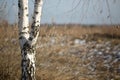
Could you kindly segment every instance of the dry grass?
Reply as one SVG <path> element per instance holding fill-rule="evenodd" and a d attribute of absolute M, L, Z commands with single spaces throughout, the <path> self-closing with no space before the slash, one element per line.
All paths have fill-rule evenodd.
<path fill-rule="evenodd" d="M 92 26 L 88 26 L 72 25 L 73 26 L 69 25 L 64 25 L 54 26 L 48 25 L 46 26 L 42 26 L 40 30 L 40 36 L 44 37 L 49 36 L 55 36 L 59 37 L 64 36 L 69 36 L 73 38 L 71 39 L 76 39 L 76 38 L 80 39 L 95 40 L 103 39 L 105 40 L 109 40 L 113 42 L 113 44 L 118 44 L 120 42 L 119 38 L 120 40 L 120 26 L 94 26 L 90 27 Z"/>
<path fill-rule="evenodd" d="M 17 42 L 14 42 L 15 39 L 17 39 L 17 32 L 16 32 L 14 27 L 11 26 L 6 23 L 2 23 L 1 25 L 0 23 L 0 80 L 16 80 L 21 77 L 19 77 L 20 75 L 20 52 L 18 44 L 18 40 Z"/>
<path fill-rule="evenodd" d="M 79 66 L 77 65 L 79 58 L 75 56 L 69 55 L 71 56 L 58 56 L 57 52 L 58 53 L 61 51 L 66 51 L 67 53 L 68 48 L 70 48 L 69 46 L 63 47 L 57 46 L 49 47 L 49 46 L 45 48 L 41 48 L 37 50 L 37 65 L 36 63 L 37 69 L 36 74 L 37 80 L 93 80 L 95 79 L 88 78 L 85 76 L 82 77 L 79 75 L 74 76 L 73 73 L 79 69 Z M 18 43 L 18 31 L 17 33 L 18 29 L 17 28 L 7 24 L 5 21 L 4 23 L 0 24 L 0 80 L 18 80 L 20 79 L 21 71 L 20 62 L 21 64 L 21 58 L 20 51 Z M 55 36 L 58 38 L 59 41 L 59 37 L 64 36 L 70 36 L 71 40 L 77 38 L 91 40 L 98 40 L 102 39 L 107 40 L 111 40 L 113 43 L 118 44 L 120 43 L 120 28 L 115 29 L 115 28 L 109 26 L 109 27 L 104 26 L 100 27 L 87 27 L 76 25 L 71 25 L 73 26 L 68 25 L 64 26 L 53 26 L 49 25 L 45 26 L 45 25 L 41 27 L 40 31 L 40 35 L 42 39 L 40 39 L 43 43 L 47 42 L 49 38 Z M 87 70 L 80 69 L 81 72 L 85 72 Z M 98 80 L 107 80 L 103 77 Z M 41 63 L 45 63 L 47 64 L 47 67 L 43 67 L 46 66 L 46 65 Z M 62 67 L 67 66 L 64 68 Z M 69 66 L 67 65 L 70 64 Z M 72 71 L 71 69 L 72 67 Z"/>

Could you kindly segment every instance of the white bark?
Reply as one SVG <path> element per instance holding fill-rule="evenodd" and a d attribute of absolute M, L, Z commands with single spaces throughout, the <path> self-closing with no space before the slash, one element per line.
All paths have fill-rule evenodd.
<path fill-rule="evenodd" d="M 33 21 L 31 28 L 31 33 L 30 37 L 31 41 L 30 40 L 31 45 L 35 45 L 39 34 L 40 20 L 41 20 L 40 16 L 41 18 L 42 10 L 43 0 L 35 0 L 34 10 Z"/>
<path fill-rule="evenodd" d="M 31 32 L 29 34 L 29 21 L 28 12 L 29 14 L 28 9 L 28 0 L 18 0 L 19 14 L 18 13 L 19 19 L 18 25 L 19 29 L 19 38 L 21 51 L 22 59 L 21 65 L 22 67 L 22 75 L 21 79 L 24 80 L 35 80 L 35 52 L 36 54 L 35 48 L 36 43 L 39 33 L 40 22 L 42 9 L 42 4 L 43 4 L 42 0 L 35 0 L 34 8 L 34 12 L 33 21 L 31 28 Z"/>
<path fill-rule="evenodd" d="M 22 49 L 24 44 L 28 39 L 29 37 L 29 24 L 28 11 L 28 0 L 19 0 L 18 4 L 19 6 L 19 14 L 18 12 L 19 20 L 18 25 L 19 29 L 19 33 L 20 45 Z"/>

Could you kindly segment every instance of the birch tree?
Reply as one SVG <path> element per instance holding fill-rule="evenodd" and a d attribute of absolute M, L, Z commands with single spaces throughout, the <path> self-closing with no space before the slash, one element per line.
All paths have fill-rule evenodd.
<path fill-rule="evenodd" d="M 35 0 L 34 6 L 34 10 L 33 21 L 31 26 L 31 30 L 29 30 L 29 17 L 28 4 L 29 0 L 18 0 L 18 4 L 19 10 L 18 15 L 19 19 L 18 23 L 19 31 L 19 41 L 21 50 L 22 60 L 21 62 L 22 70 L 21 80 L 36 80 L 35 77 L 35 68 L 36 70 L 35 63 L 35 56 L 36 52 L 35 47 L 36 49 L 36 43 L 39 33 L 40 22 L 42 10 L 43 0 Z"/>

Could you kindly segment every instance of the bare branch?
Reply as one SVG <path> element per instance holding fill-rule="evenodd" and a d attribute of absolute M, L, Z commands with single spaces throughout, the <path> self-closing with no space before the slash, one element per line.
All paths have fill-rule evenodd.
<path fill-rule="evenodd" d="M 108 14 L 107 18 L 110 18 L 110 22 L 112 25 L 111 13 L 109 4 L 108 0 L 106 0 L 106 4 L 108 9 L 109 16 Z"/>
<path fill-rule="evenodd" d="M 71 9 L 72 10 L 67 11 L 68 13 L 71 12 L 77 8 L 81 2 L 81 0 L 79 0 L 79 1 L 76 6 Z M 74 0 L 73 3 L 75 2 Z"/>
<path fill-rule="evenodd" d="M 6 7 L 7 3 L 8 2 L 4 0 L 1 4 L 0 8 L 0 12 L 2 12 Z"/>

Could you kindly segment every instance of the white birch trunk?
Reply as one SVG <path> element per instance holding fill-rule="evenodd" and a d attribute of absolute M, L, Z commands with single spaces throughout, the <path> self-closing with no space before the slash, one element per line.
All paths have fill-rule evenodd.
<path fill-rule="evenodd" d="M 41 17 L 42 11 L 43 0 L 35 0 L 34 11 L 33 20 L 31 28 L 30 38 L 29 41 L 30 39 L 30 44 L 33 45 L 35 45 L 39 34 L 39 30 Z"/>
<path fill-rule="evenodd" d="M 42 4 L 43 4 L 42 0 L 35 0 L 34 8 L 34 12 L 33 21 L 31 28 L 31 32 L 29 32 L 29 19 L 28 14 L 29 16 L 28 12 L 29 14 L 28 9 L 28 0 L 18 0 L 19 14 L 18 12 L 19 20 L 18 24 L 19 30 L 19 38 L 21 51 L 22 59 L 21 63 L 22 69 L 22 73 L 21 80 L 36 80 L 35 77 L 35 56 L 36 52 L 35 48 L 36 43 L 39 33 L 40 22 L 42 9 Z"/>

